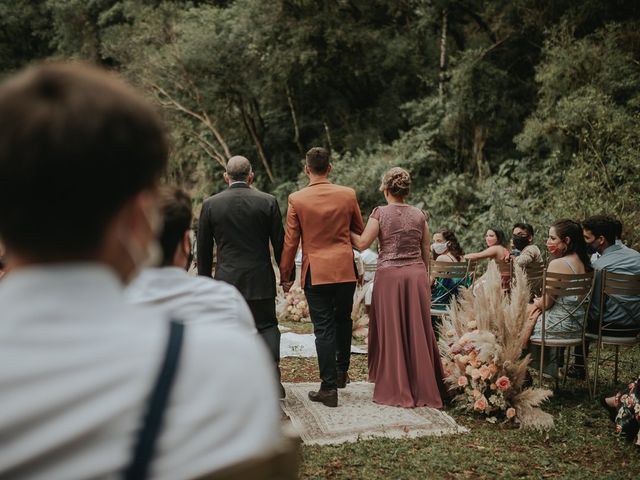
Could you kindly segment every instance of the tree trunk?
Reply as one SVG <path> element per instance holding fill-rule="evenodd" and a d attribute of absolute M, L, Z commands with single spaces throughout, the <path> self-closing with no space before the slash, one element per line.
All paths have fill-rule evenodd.
<path fill-rule="evenodd" d="M 442 102 L 444 95 L 444 88 L 446 68 L 446 50 L 447 46 L 446 42 L 447 36 L 447 26 L 448 14 L 447 9 L 443 9 L 442 14 L 442 29 L 440 45 L 439 84 L 439 97 Z"/>
<path fill-rule="evenodd" d="M 241 99 L 239 102 L 240 108 L 245 126 L 251 137 L 258 151 L 259 156 L 269 179 L 272 183 L 276 181 L 275 180 L 268 161 L 262 144 L 257 134 L 255 126 L 253 119 L 247 112 Z"/>
<path fill-rule="evenodd" d="M 304 149 L 300 141 L 299 127 L 291 93 L 288 84 L 285 84 L 285 86 L 288 103 L 290 109 L 294 130 L 294 141 L 301 155 L 304 155 Z"/>
<path fill-rule="evenodd" d="M 474 161 L 477 169 L 479 179 L 483 179 L 484 177 L 486 166 L 485 166 L 483 149 L 488 135 L 488 128 L 483 125 L 476 125 L 474 129 L 473 156 Z"/>

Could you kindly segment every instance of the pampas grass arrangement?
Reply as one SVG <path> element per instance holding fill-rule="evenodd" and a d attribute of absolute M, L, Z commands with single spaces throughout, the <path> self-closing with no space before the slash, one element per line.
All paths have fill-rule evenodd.
<path fill-rule="evenodd" d="M 530 294 L 524 270 L 515 268 L 515 280 L 509 296 L 501 288 L 501 278 L 496 264 L 492 260 L 482 280 L 474 289 L 461 289 L 456 301 L 452 302 L 439 329 L 440 335 L 439 344 L 446 382 L 457 395 L 454 399 L 462 409 L 484 415 L 491 421 L 497 421 L 498 417 L 504 417 L 508 421 L 517 421 L 522 428 L 546 430 L 553 426 L 553 417 L 541 409 L 541 404 L 553 395 L 551 390 L 525 387 L 530 356 L 522 357 L 522 346 L 526 329 L 527 309 Z"/>

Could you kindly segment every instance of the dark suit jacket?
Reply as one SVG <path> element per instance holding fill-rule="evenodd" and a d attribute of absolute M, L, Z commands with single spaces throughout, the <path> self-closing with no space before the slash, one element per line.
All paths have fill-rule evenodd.
<path fill-rule="evenodd" d="M 211 277 L 214 241 L 217 249 L 217 264 L 215 272 L 215 279 L 224 281 L 235 286 L 247 300 L 269 299 L 276 296 L 275 274 L 272 266 L 269 245 L 270 240 L 276 261 L 280 262 L 284 236 L 284 232 L 281 215 L 278 204 L 274 196 L 251 189 L 246 183 L 236 183 L 224 191 L 206 199 L 201 210 L 197 240 L 198 274 Z"/>

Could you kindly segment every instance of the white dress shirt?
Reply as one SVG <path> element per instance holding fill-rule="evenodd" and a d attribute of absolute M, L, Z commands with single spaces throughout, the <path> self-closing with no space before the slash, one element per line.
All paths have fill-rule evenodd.
<path fill-rule="evenodd" d="M 138 276 L 125 290 L 125 296 L 131 304 L 157 306 L 169 315 L 173 319 L 191 323 L 211 322 L 220 325 L 237 326 L 252 332 L 256 332 L 255 323 L 245 300 L 236 288 L 224 282 L 215 280 L 209 277 L 200 276 L 192 277 L 185 270 L 178 267 L 145 268 Z"/>
<path fill-rule="evenodd" d="M 0 467 L 0 478 L 56 479 L 115 478 L 130 463 L 134 443 L 149 393 L 156 378 L 168 338 L 168 322 L 157 311 L 129 305 L 125 301 L 119 281 L 111 270 L 95 264 L 65 265 L 25 268 L 11 272 L 0 283 Z M 261 339 L 238 328 L 230 328 L 207 322 L 187 325 L 179 366 L 151 470 L 152 478 L 177 479 L 199 476 L 264 452 L 280 438 L 280 420 L 275 380 L 271 361 Z"/>

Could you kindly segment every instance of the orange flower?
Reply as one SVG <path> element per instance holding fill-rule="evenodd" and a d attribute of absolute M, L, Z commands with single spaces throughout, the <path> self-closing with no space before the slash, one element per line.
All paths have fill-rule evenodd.
<path fill-rule="evenodd" d="M 485 411 L 488 405 L 486 398 L 482 395 L 474 404 L 474 409 L 476 410 Z"/>
<path fill-rule="evenodd" d="M 460 376 L 458 379 L 458 386 L 463 387 L 467 385 L 468 384 L 468 380 L 466 376 Z"/>
<path fill-rule="evenodd" d="M 513 408 L 508 408 L 506 412 L 506 416 L 509 420 L 510 419 L 516 416 L 516 410 Z"/>

